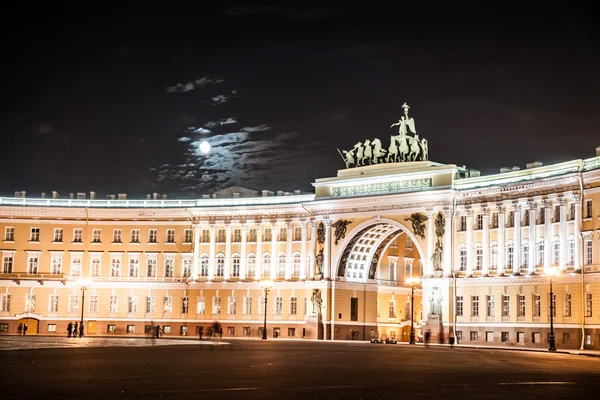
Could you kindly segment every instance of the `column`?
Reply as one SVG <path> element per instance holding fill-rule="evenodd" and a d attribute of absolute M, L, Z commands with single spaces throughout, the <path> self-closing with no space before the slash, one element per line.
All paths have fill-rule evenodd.
<path fill-rule="evenodd" d="M 488 207 L 482 207 L 483 219 L 483 236 L 482 241 L 483 253 L 483 257 L 482 276 L 489 276 L 490 252 L 490 238 L 489 215 L 490 211 Z"/>
<path fill-rule="evenodd" d="M 504 275 L 505 259 L 505 250 L 506 252 L 505 243 L 505 215 L 506 207 L 502 204 L 497 204 L 498 214 L 498 266 L 497 275 L 500 276 Z"/>
<path fill-rule="evenodd" d="M 444 209 L 445 221 L 445 232 L 443 240 L 443 276 L 448 277 L 452 276 L 452 259 L 453 253 L 451 246 L 452 241 L 451 240 L 454 230 L 455 232 L 456 227 L 452 225 L 452 217 L 453 219 L 452 211 L 449 207 Z"/>
<path fill-rule="evenodd" d="M 194 280 L 197 280 L 198 276 L 199 265 L 200 241 L 201 229 L 199 224 L 194 224 L 193 227 L 194 236 L 193 237 L 194 242 L 193 249 L 193 258 L 192 265 L 193 267 L 192 276 Z"/>
<path fill-rule="evenodd" d="M 551 248 L 552 240 L 551 242 L 552 234 L 551 226 L 552 218 L 552 202 L 549 200 L 543 200 L 544 214 L 544 264 L 544 270 L 550 267 L 552 263 L 551 256 Z"/>
<path fill-rule="evenodd" d="M 567 253 L 566 249 L 567 229 L 567 199 L 563 197 L 559 197 L 560 209 L 560 226 L 559 230 L 560 252 L 560 258 L 559 269 L 561 272 L 565 270 L 566 266 Z"/>
<path fill-rule="evenodd" d="M 307 233 L 307 223 L 304 219 L 301 222 L 301 260 L 300 277 L 301 281 L 306 279 L 306 259 L 307 253 L 306 255 Z"/>
<path fill-rule="evenodd" d="M 278 235 L 278 227 L 276 222 L 271 222 L 271 237 L 272 241 L 271 246 L 271 266 L 270 279 L 275 280 L 277 275 L 278 267 L 277 243 Z"/>
<path fill-rule="evenodd" d="M 324 252 L 324 256 L 323 269 L 324 279 L 329 279 L 331 274 L 330 267 L 330 252 L 331 244 L 330 246 L 331 239 L 330 241 L 331 233 L 331 220 L 328 218 L 323 221 L 325 225 L 325 235 Z"/>
<path fill-rule="evenodd" d="M 285 279 L 290 281 L 292 274 L 292 254 L 293 224 L 290 222 L 286 222 L 286 234 L 287 232 L 286 239 L 287 239 L 286 246 L 286 268 Z"/>
<path fill-rule="evenodd" d="M 467 231 L 466 235 L 467 257 L 467 261 L 466 276 L 469 277 L 473 275 L 473 258 L 474 253 L 473 234 L 473 210 L 469 207 L 465 210 L 466 218 Z"/>
<path fill-rule="evenodd" d="M 430 276 L 430 277 L 434 275 L 433 256 L 435 248 L 435 212 L 431 211 L 427 213 L 428 221 L 427 234 L 428 243 L 426 269 L 423 273 L 424 276 Z"/>
<path fill-rule="evenodd" d="M 261 280 L 262 258 L 262 225 L 263 224 L 259 223 L 255 225 L 256 231 L 256 255 L 255 274 L 254 278 L 257 280 Z"/>
<path fill-rule="evenodd" d="M 309 278 L 314 280 L 315 274 L 315 265 L 316 247 L 317 233 L 317 229 L 318 223 L 313 219 L 310 220 L 311 232 L 310 250 L 309 255 L 310 259 L 309 260 Z"/>
<path fill-rule="evenodd" d="M 582 249 L 581 226 L 581 195 L 577 194 L 574 197 L 575 206 L 574 225 L 574 239 L 575 243 L 574 266 L 575 270 L 581 270 L 582 266 Z"/>
<path fill-rule="evenodd" d="M 229 280 L 231 275 L 231 225 L 228 221 L 225 228 L 226 236 L 225 254 L 224 277 L 225 280 Z"/>
<path fill-rule="evenodd" d="M 513 258 L 512 275 L 520 275 L 521 261 L 522 248 L 521 243 L 521 211 L 522 205 L 517 202 L 513 203 L 514 208 L 513 235 L 513 240 L 514 244 L 513 249 Z"/>
<path fill-rule="evenodd" d="M 528 275 L 535 275 L 535 270 L 537 259 L 537 253 L 536 249 L 537 243 L 537 234 L 536 229 L 537 214 L 536 216 L 537 208 L 537 203 L 534 201 L 530 201 L 528 205 L 529 209 L 529 252 Z"/>
<path fill-rule="evenodd" d="M 209 271 L 209 280 L 213 280 L 215 271 L 216 241 L 216 225 L 211 223 L 210 228 L 210 242 L 209 259 L 209 263 L 208 267 Z"/>
<path fill-rule="evenodd" d="M 245 280 L 247 272 L 247 226 L 244 222 L 241 225 L 241 239 L 240 262 L 240 280 Z"/>

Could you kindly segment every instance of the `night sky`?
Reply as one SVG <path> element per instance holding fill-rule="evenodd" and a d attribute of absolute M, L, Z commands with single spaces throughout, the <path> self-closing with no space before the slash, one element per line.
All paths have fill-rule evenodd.
<path fill-rule="evenodd" d="M 432 161 L 464 165 L 492 174 L 504 167 L 540 160 L 546 164 L 595 156 L 595 147 L 600 145 L 600 37 L 595 14 L 590 7 L 564 1 L 552 6 L 527 8 L 504 2 L 461 5 L 452 1 L 437 9 L 434 2 L 395 3 L 362 2 L 362 7 L 315 4 L 214 2 L 179 2 L 112 4 L 88 1 L 66 2 L 28 2 L 1 13 L 2 35 L 0 125 L 3 171 L 0 177 L 0 194 L 11 196 L 15 190 L 26 190 L 31 197 L 57 189 L 63 197 L 70 192 L 126 193 L 133 198 L 154 192 L 167 193 L 173 197 L 196 197 L 234 184 L 254 189 L 311 191 L 315 178 L 333 176 L 345 165 L 335 149 L 351 149 L 358 140 L 379 137 L 386 149 L 397 128 L 389 128 L 402 114 L 402 104 L 407 101 L 419 135 L 429 141 L 429 157 Z M 201 155 L 196 148 L 202 139 L 212 144 L 210 156 Z"/>

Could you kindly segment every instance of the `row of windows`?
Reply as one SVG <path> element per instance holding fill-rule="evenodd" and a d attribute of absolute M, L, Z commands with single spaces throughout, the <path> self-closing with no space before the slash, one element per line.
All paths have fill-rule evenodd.
<path fill-rule="evenodd" d="M 80 244 L 83 240 L 83 228 L 73 228 L 72 242 Z M 5 227 L 4 241 L 15 241 L 15 227 Z M 30 230 L 30 242 L 40 242 L 40 227 L 32 227 Z M 123 243 L 123 229 L 113 229 L 112 243 Z M 148 229 L 147 243 L 158 243 L 158 229 Z M 54 228 L 53 242 L 58 243 L 63 242 L 64 232 L 63 228 Z M 92 243 L 102 243 L 102 229 L 92 229 Z M 131 229 L 130 234 L 130 243 L 140 243 L 140 229 Z M 175 243 L 175 229 L 166 229 L 165 243 Z M 237 243 L 242 242 L 242 233 L 241 229 L 232 229 L 232 242 Z M 218 229 L 216 232 L 216 242 L 222 243 L 226 242 L 226 229 Z M 193 233 L 192 229 L 184 229 L 183 243 L 192 243 L 193 239 Z M 205 243 L 210 243 L 210 230 L 201 230 L 200 242 Z M 249 229 L 247 238 L 248 242 L 257 242 L 257 233 L 256 229 Z M 292 240 L 297 241 L 301 240 L 302 232 L 300 227 L 294 227 Z M 267 227 L 264 231 L 263 241 L 272 241 L 272 229 Z M 279 232 L 277 237 L 278 241 L 287 241 L 287 231 L 284 227 Z"/>
<path fill-rule="evenodd" d="M 545 243 L 543 238 L 540 238 L 536 246 L 536 258 L 533 260 L 537 266 L 544 266 Z M 568 265 L 574 265 L 576 247 L 574 239 L 571 235 L 566 243 L 567 253 L 566 261 Z M 555 238 L 551 245 L 551 263 L 557 266 L 560 262 L 560 252 L 561 248 L 559 239 Z M 593 244 L 592 240 L 584 240 L 584 265 L 592 265 L 593 261 Z M 505 247 L 505 258 L 507 267 L 512 267 L 514 263 L 514 243 L 510 240 Z M 475 270 L 481 270 L 483 263 L 483 255 L 484 249 L 480 242 L 475 245 Z M 524 241 L 521 246 L 521 265 L 525 266 L 529 265 L 530 257 L 530 246 L 528 241 Z M 498 244 L 494 242 L 490 248 L 490 269 L 497 269 L 498 265 Z M 465 271 L 467 266 L 467 249 L 465 245 L 459 246 L 459 271 Z"/>
<path fill-rule="evenodd" d="M 584 218 L 592 218 L 593 214 L 592 203 L 592 199 L 585 201 Z M 484 225 L 483 220 L 483 214 L 475 214 L 474 229 L 478 230 L 482 230 Z M 537 214 L 536 224 L 545 224 L 545 216 L 544 207 L 539 207 Z M 530 210 L 528 208 L 522 213 L 521 226 L 525 226 L 529 225 L 530 219 Z M 553 216 L 552 222 L 560 222 L 561 218 L 560 213 L 560 205 L 554 205 Z M 499 228 L 499 216 L 498 212 L 494 212 L 491 219 L 490 228 Z M 467 231 L 467 216 L 463 215 L 460 218 L 459 231 Z M 568 220 L 575 220 L 575 203 L 571 203 L 570 206 L 567 217 Z M 514 211 L 510 211 L 507 218 L 506 227 L 514 227 Z"/>
<path fill-rule="evenodd" d="M 488 317 L 494 317 L 496 312 L 495 299 L 494 295 L 485 295 L 485 315 Z M 511 314 L 511 308 L 510 295 L 502 295 L 501 300 L 501 317 L 509 317 Z M 563 317 L 572 317 L 572 293 L 564 293 L 564 298 Z M 520 293 L 517 297 L 517 316 L 522 317 L 526 317 L 526 295 Z M 532 314 L 535 317 L 541 317 L 541 294 L 534 294 L 532 299 L 533 303 Z M 480 296 L 471 296 L 471 316 L 476 317 L 480 316 Z M 592 317 L 592 293 L 586 293 L 585 308 L 585 317 Z M 456 316 L 464 316 L 464 300 L 463 296 L 456 296 Z M 556 317 L 556 294 L 553 293 L 552 304 L 553 317 Z"/>
<path fill-rule="evenodd" d="M 39 252 L 28 252 L 27 269 L 28 274 L 39 274 Z M 71 254 L 70 276 L 82 276 L 82 254 Z M 153 253 L 151 257 L 147 255 L 146 264 L 146 277 L 156 277 L 158 272 L 158 265 L 157 254 Z M 119 278 L 123 274 L 121 257 L 113 254 L 110 261 L 110 276 Z M 133 277 L 140 277 L 140 263 L 139 256 L 130 257 L 126 276 Z M 51 258 L 50 273 L 55 274 L 63 274 L 63 256 L 59 254 L 52 254 Z M 13 273 L 14 261 L 14 252 L 4 252 L 3 256 L 2 273 Z M 278 276 L 285 276 L 287 268 L 287 255 L 282 253 L 277 257 L 277 266 L 274 272 Z M 261 276 L 271 276 L 272 268 L 272 262 L 270 253 L 264 253 L 262 260 Z M 221 254 L 216 255 L 215 277 L 225 277 L 225 255 Z M 164 257 L 164 277 L 174 277 L 175 271 L 175 259 L 171 257 Z M 292 255 L 291 276 L 301 276 L 301 256 L 298 252 Z M 101 259 L 97 257 L 91 257 L 89 275 L 95 277 L 101 276 Z M 241 256 L 235 253 L 231 259 L 231 276 L 240 277 Z M 200 257 L 199 275 L 203 277 L 209 277 L 209 256 L 205 254 Z M 192 257 L 183 257 L 182 262 L 182 277 L 190 277 L 192 272 Z M 247 257 L 247 275 L 252 276 L 256 275 L 256 257 L 253 253 Z"/>
<path fill-rule="evenodd" d="M 156 296 L 150 296 L 140 299 L 143 303 L 138 305 L 138 296 L 127 296 L 127 313 L 134 313 L 144 311 L 148 314 L 156 313 Z M 244 296 L 241 305 L 243 315 L 252 315 L 254 300 L 252 296 Z M 26 294 L 24 312 L 36 313 L 36 294 Z M 272 299 L 273 315 L 283 315 L 284 309 L 283 297 L 276 296 Z M 227 315 L 236 315 L 238 311 L 238 298 L 230 295 L 227 299 Z M 76 295 L 69 295 L 66 306 L 68 312 L 78 312 L 80 296 Z M 0 312 L 11 312 L 11 294 L 1 294 L 0 299 Z M 55 294 L 50 294 L 48 304 L 48 312 L 56 314 L 59 310 L 59 296 Z M 88 313 L 98 313 L 99 295 L 90 295 L 87 301 Z M 290 297 L 287 311 L 287 315 L 298 315 L 299 307 L 299 297 Z M 109 296 L 108 301 L 108 313 L 119 313 L 119 296 Z M 171 296 L 164 296 L 163 301 L 163 308 L 158 312 L 173 313 L 173 300 Z M 206 297 L 196 297 L 196 314 L 206 314 Z M 186 314 L 190 313 L 190 297 L 183 296 L 179 305 L 181 313 Z M 211 314 L 221 314 L 221 296 L 213 296 Z M 256 311 L 260 315 L 264 315 L 265 309 L 265 297 L 259 297 Z M 307 314 L 307 298 L 300 298 L 303 303 L 303 315 Z"/>

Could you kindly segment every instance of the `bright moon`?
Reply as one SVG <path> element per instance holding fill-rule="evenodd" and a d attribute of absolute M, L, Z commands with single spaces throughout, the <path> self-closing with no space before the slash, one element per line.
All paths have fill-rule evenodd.
<path fill-rule="evenodd" d="M 208 154 L 210 151 L 211 147 L 209 143 L 210 142 L 204 141 L 200 143 L 199 148 L 200 152 L 204 154 Z"/>

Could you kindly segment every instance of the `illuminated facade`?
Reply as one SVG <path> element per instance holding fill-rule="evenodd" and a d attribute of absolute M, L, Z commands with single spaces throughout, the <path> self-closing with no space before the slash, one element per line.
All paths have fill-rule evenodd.
<path fill-rule="evenodd" d="M 418 337 L 425 328 L 435 334 L 453 332 L 460 342 L 547 347 L 549 327 L 549 267 L 556 267 L 560 273 L 554 280 L 555 330 L 558 347 L 579 348 L 583 338 L 586 347 L 600 350 L 600 156 L 546 166 L 532 164 L 523 170 L 512 169 L 495 175 L 481 176 L 475 170 L 423 160 L 362 166 L 338 171 L 337 177 L 317 179 L 314 194 L 257 192 L 235 187 L 194 200 L 167 200 L 154 195 L 145 200 L 130 200 L 123 195 L 99 200 L 94 195 L 76 194 L 63 199 L 55 193 L 47 198 L 28 198 L 22 193 L 0 199 L 0 218 L 2 269 L 0 276 L 0 329 L 3 334 L 16 334 L 19 326 L 28 323 L 28 333 L 66 335 L 68 322 L 80 321 L 83 306 L 86 335 L 145 335 L 158 323 L 168 336 L 191 335 L 219 320 L 225 337 L 261 338 L 264 315 L 264 295 L 260 281 L 274 281 L 267 300 L 268 337 L 367 340 L 373 337 L 391 337 L 408 342 L 411 321 L 409 277 L 423 279 L 415 292 L 414 319 Z M 92 282 L 85 292 L 84 306 L 78 281 L 84 278 Z"/>

